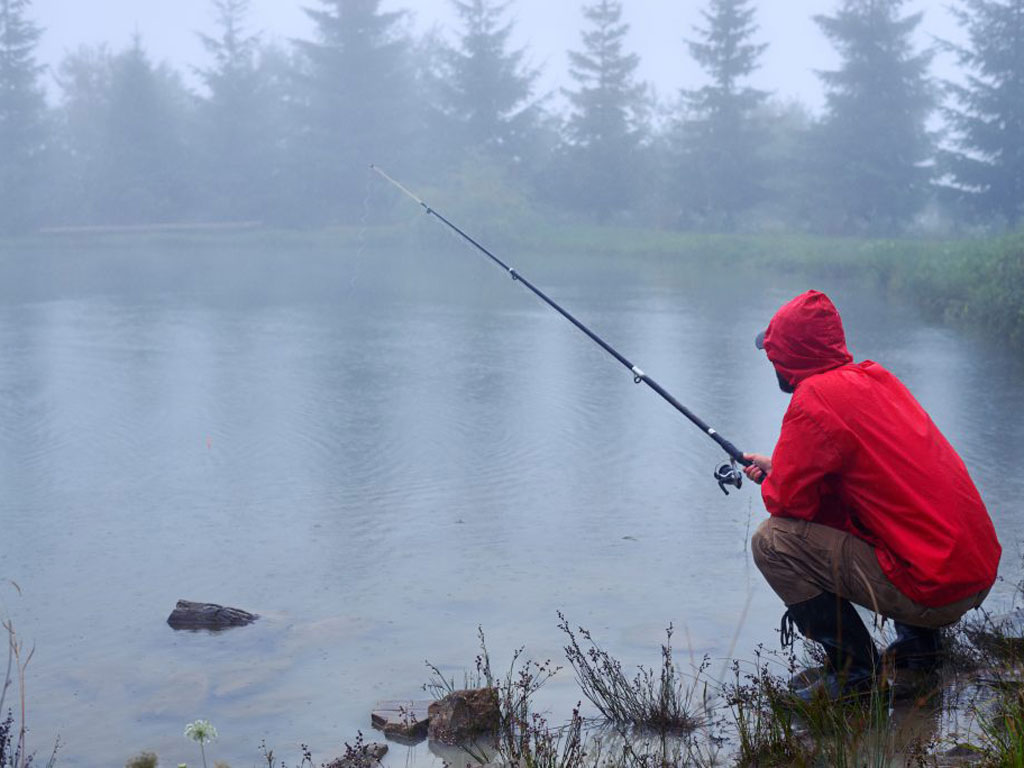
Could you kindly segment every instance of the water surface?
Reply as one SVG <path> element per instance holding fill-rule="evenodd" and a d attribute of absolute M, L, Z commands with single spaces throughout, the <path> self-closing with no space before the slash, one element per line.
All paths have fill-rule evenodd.
<path fill-rule="evenodd" d="M 753 568 L 746 542 L 764 513 L 755 488 L 724 496 L 710 477 L 721 451 L 560 317 L 475 254 L 445 236 L 403 249 L 207 248 L 167 245 L 2 254 L 0 267 L 0 576 L 17 580 L 25 594 L 6 593 L 5 604 L 35 652 L 28 680 L 32 744 L 41 751 L 60 733 L 65 767 L 119 764 L 141 749 L 156 750 L 167 765 L 199 758 L 180 733 L 188 720 L 208 717 L 222 733 L 210 754 L 236 765 L 256 764 L 261 739 L 291 763 L 302 740 L 328 761 L 367 724 L 376 699 L 420 696 L 427 658 L 458 678 L 473 664 L 478 624 L 499 667 L 520 644 L 535 658 L 562 658 L 556 611 L 585 626 L 626 664 L 656 664 L 665 626 L 672 622 L 679 659 L 750 657 L 759 642 L 774 647 L 781 606 Z M 669 258 L 566 257 L 543 253 L 505 253 L 506 258 L 744 450 L 770 451 L 787 401 L 751 339 L 783 301 L 811 286 L 828 290 L 844 315 L 854 356 L 875 359 L 902 376 L 964 456 L 988 504 L 1005 547 L 1004 574 L 1017 578 L 1024 483 L 1015 465 L 1024 445 L 1022 366 L 997 345 L 923 321 L 913 309 L 862 284 L 730 269 L 730 265 L 679 263 Z M 254 627 L 219 635 L 172 632 L 164 621 L 178 598 L 232 604 L 264 615 Z M 580 692 L 564 672 L 544 692 L 555 719 L 567 715 Z M 440 758 L 425 747 L 392 750 L 390 765 L 440 765 Z"/>

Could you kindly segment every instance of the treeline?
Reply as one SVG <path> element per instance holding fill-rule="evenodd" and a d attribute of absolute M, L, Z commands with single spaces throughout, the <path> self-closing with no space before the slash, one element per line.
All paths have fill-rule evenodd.
<path fill-rule="evenodd" d="M 937 82 L 930 72 L 934 49 L 920 49 L 913 43 L 923 15 L 904 12 L 905 0 L 838 0 L 834 13 L 814 18 L 839 55 L 838 68 L 820 74 L 827 99 L 821 117 L 749 85 L 767 47 L 758 37 L 755 0 L 706 0 L 701 23 L 689 33 L 688 53 L 706 85 L 659 104 L 638 77 L 639 55 L 630 49 L 620 1 L 591 0 L 582 8 L 580 41 L 569 56 L 570 83 L 561 96 L 542 96 L 527 52 L 511 45 L 513 3 L 499 0 L 451 0 L 459 22 L 450 34 L 411 35 L 405 12 L 383 12 L 379 0 L 308 0 L 313 36 L 285 45 L 267 43 L 251 25 L 247 0 L 210 0 L 218 23 L 202 39 L 209 56 L 195 66 L 202 88 L 194 92 L 174 68 L 153 62 L 139 36 L 125 50 L 85 46 L 68 54 L 55 72 L 58 91 L 47 100 L 35 50 L 44 32 L 31 18 L 31 0 L 0 0 L 0 232 L 15 233 L 47 227 L 253 220 L 276 226 L 311 226 L 372 221 L 383 213 L 365 205 L 368 164 L 373 161 L 418 184 L 456 190 L 464 200 L 560 212 L 568 217 L 709 231 L 791 230 L 837 234 L 890 235 L 940 226 L 1015 229 L 1024 210 L 1024 0 L 956 0 L 955 11 L 966 35 L 964 46 L 936 43 L 957 55 L 964 76 L 959 84 Z"/>

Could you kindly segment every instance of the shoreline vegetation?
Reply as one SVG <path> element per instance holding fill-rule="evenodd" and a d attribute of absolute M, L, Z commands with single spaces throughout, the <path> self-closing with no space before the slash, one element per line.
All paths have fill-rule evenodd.
<path fill-rule="evenodd" d="M 722 268 L 750 267 L 803 273 L 810 277 L 846 277 L 873 280 L 879 288 L 910 301 L 932 320 L 975 331 L 1024 355 L 1024 233 L 972 238 L 866 239 L 797 234 L 714 235 L 658 229 L 548 223 L 525 215 L 501 221 L 467 210 L 453 213 L 454 220 L 476 221 L 471 234 L 498 253 L 588 254 L 616 258 L 670 258 Z M 266 229 L 253 222 L 177 224 L 172 226 L 63 228 L 24 237 L 0 239 L 0 259 L 19 254 L 99 250 L 121 252 L 142 248 L 204 250 L 208 248 L 326 250 L 415 247 L 436 241 L 442 224 L 435 222 L 438 231 L 408 224 L 302 230 Z"/>
<path fill-rule="evenodd" d="M 801 677 L 820 673 L 821 657 L 810 643 L 799 658 L 794 651 L 776 652 L 758 646 L 749 660 L 727 659 L 719 679 L 711 673 L 712 660 L 705 656 L 681 665 L 674 656 L 672 625 L 651 665 L 630 667 L 611 654 L 589 631 L 558 615 L 565 659 L 536 661 L 517 648 L 509 663 L 493 668 L 482 628 L 479 632 L 480 650 L 472 667 L 464 668 L 461 686 L 427 662 L 431 678 L 422 688 L 444 702 L 480 692 L 493 706 L 448 710 L 449 724 L 459 723 L 460 739 L 440 742 L 458 747 L 443 764 L 457 768 L 711 768 L 823 767 L 1008 768 L 1024 765 L 1024 688 L 1020 685 L 1024 646 L 1019 603 L 1023 593 L 1019 588 L 1011 612 L 1001 618 L 979 612 L 943 633 L 948 657 L 938 672 L 895 670 L 884 660 L 879 682 L 868 695 L 836 701 L 821 697 L 806 703 L 792 697 L 787 679 L 803 666 Z M 343 756 L 329 762 L 314 762 L 312 750 L 304 744 L 296 763 L 286 762 L 261 743 L 262 763 L 271 768 L 379 768 L 388 745 L 369 742 L 360 731 Z M 536 695 L 550 678 L 572 673 L 582 697 L 571 713 L 542 710 Z M 125 768 L 155 768 L 155 753 L 139 753 Z M 399 747 L 422 742 L 418 739 L 389 741 Z M 581 699 L 587 700 L 594 715 L 586 716 Z"/>
<path fill-rule="evenodd" d="M 565 663 L 532 660 L 520 648 L 494 672 L 482 628 L 479 632 L 480 650 L 472 667 L 464 668 L 461 688 L 427 661 L 431 679 L 421 687 L 441 699 L 477 691 L 492 697 L 497 708 L 486 729 L 477 730 L 462 712 L 460 730 L 479 734 L 460 738 L 458 756 L 443 763 L 456 768 L 709 768 L 728 765 L 734 768 L 870 766 L 1013 768 L 1024 764 L 1024 688 L 1021 684 L 1024 644 L 1021 607 L 1022 581 L 1007 615 L 973 614 L 943 633 L 948 656 L 942 670 L 922 674 L 893 669 L 883 661 L 879 682 L 867 696 L 834 701 L 821 697 L 807 703 L 792 698 L 786 679 L 803 666 L 813 675 L 822 660 L 810 643 L 799 658 L 794 650 L 776 652 L 759 645 L 749 660 L 733 659 L 723 666 L 721 680 L 712 675 L 709 657 L 682 664 L 675 660 L 671 624 L 653 664 L 630 667 L 611 654 L 587 629 L 573 625 L 559 613 Z M 43 760 L 26 738 L 26 666 L 24 645 L 11 622 L 4 620 L 11 656 L 2 692 L 11 691 L 21 706 L 10 708 L 0 724 L 0 767 L 27 768 Z M 265 742 L 258 745 L 259 763 L 271 768 L 379 768 L 388 745 L 368 741 L 360 730 L 341 756 L 327 762 L 314 761 L 312 748 L 302 743 L 299 756 L 277 754 Z M 580 702 L 569 713 L 542 710 L 535 698 L 546 682 L 559 674 L 571 674 L 595 715 L 586 717 Z M 207 720 L 187 723 L 183 737 L 199 745 L 202 766 L 208 766 L 206 745 L 218 739 L 217 729 Z M 149 750 L 127 758 L 125 768 L 157 768 L 161 759 Z M 59 751 L 75 750 L 58 738 L 44 766 L 57 768 Z M 397 740 L 398 748 L 421 740 Z M 226 762 L 215 760 L 215 768 L 230 768 Z M 170 764 L 186 753 L 184 744 Z"/>

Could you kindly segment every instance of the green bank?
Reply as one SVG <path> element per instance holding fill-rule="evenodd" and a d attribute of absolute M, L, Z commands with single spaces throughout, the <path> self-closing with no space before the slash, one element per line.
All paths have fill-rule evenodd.
<path fill-rule="evenodd" d="M 748 267 L 782 270 L 808 275 L 869 279 L 880 288 L 917 305 L 928 317 L 972 330 L 1024 353 L 1024 233 L 996 237 L 949 239 L 857 239 L 785 234 L 737 235 L 708 235 L 657 229 L 555 224 L 526 215 L 503 218 L 470 215 L 473 236 L 502 256 L 532 251 L 555 259 L 561 254 L 589 254 L 606 258 L 668 258 L 694 261 L 718 269 Z M 208 252 L 283 249 L 300 253 L 373 248 L 417 247 L 453 241 L 440 224 L 421 214 L 395 225 L 302 230 L 235 229 L 195 227 L 71 230 L 0 241 L 0 259 L 7 260 L 54 254 L 141 253 Z M 451 216 L 459 223 L 458 210 Z"/>
<path fill-rule="evenodd" d="M 917 305 L 930 318 L 977 331 L 1024 354 L 1024 233 L 991 238 L 931 239 L 863 239 L 784 234 L 762 235 L 707 235 L 652 229 L 539 226 L 520 230 L 521 245 L 531 250 L 540 249 L 549 253 L 582 252 L 622 258 L 656 256 L 699 261 L 710 269 L 749 267 L 789 271 L 813 277 L 849 277 L 874 281 L 878 288 Z"/>

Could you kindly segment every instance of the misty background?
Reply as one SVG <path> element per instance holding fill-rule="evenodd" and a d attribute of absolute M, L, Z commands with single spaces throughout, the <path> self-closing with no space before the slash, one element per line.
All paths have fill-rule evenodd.
<path fill-rule="evenodd" d="M 4 205 L 0 228 L 8 232 L 74 227 L 242 222 L 285 227 L 388 222 L 388 210 L 362 211 L 372 161 L 422 189 L 443 190 L 442 202 L 472 203 L 471 211 L 521 222 L 529 215 L 700 231 L 802 231 L 833 234 L 923 234 L 1015 227 L 1021 209 L 1021 57 L 1015 1 L 1002 6 L 966 0 L 949 7 L 896 0 L 803 4 L 723 0 L 673 6 L 600 0 L 584 5 L 462 0 L 405 5 L 374 0 L 324 0 L 302 4 L 212 0 L 156 7 L 5 0 L 0 15 L 5 53 L 0 78 Z"/>
<path fill-rule="evenodd" d="M 55 68 L 67 53 L 80 45 L 107 43 L 119 48 L 128 45 L 136 32 L 141 33 L 154 60 L 167 61 L 180 69 L 188 82 L 199 86 L 188 67 L 207 58 L 198 34 L 213 26 L 216 16 L 209 0 L 182 0 L 173 4 L 132 0 L 98 0 L 86 4 L 72 0 L 34 0 L 35 16 L 47 32 L 39 46 L 39 61 Z M 751 76 L 751 83 L 783 99 L 796 98 L 818 112 L 824 103 L 822 86 L 814 71 L 834 67 L 839 58 L 813 21 L 813 15 L 832 12 L 836 7 L 834 0 L 812 0 L 796 3 L 779 0 L 762 0 L 758 5 L 759 37 L 774 44 L 764 54 L 762 68 Z M 633 0 L 623 4 L 623 20 L 630 25 L 628 44 L 643 55 L 638 68 L 639 77 L 652 84 L 663 97 L 670 98 L 682 87 L 700 87 L 703 77 L 686 51 L 684 42 L 701 22 L 702 3 L 698 1 Z M 569 84 L 567 51 L 578 46 L 583 2 L 549 2 L 545 0 L 517 0 L 509 6 L 508 20 L 515 21 L 510 40 L 514 48 L 527 48 L 531 62 L 541 67 L 540 91 L 555 91 Z M 266 42 L 286 43 L 294 39 L 309 39 L 316 27 L 304 10 L 316 3 L 273 0 L 250 0 L 250 26 L 261 32 Z M 419 35 L 437 28 L 451 35 L 457 31 L 460 19 L 451 0 L 387 0 L 381 3 L 382 10 L 408 10 L 412 29 Z M 960 41 L 964 37 L 946 2 L 908 2 L 906 12 L 925 12 L 914 39 L 922 45 L 929 45 L 936 38 Z M 954 77 L 957 65 L 950 57 L 941 55 L 935 61 L 936 75 Z"/>
<path fill-rule="evenodd" d="M 969 465 L 1007 549 L 992 607 L 1019 581 L 1024 477 L 1011 466 L 1023 447 L 1024 266 L 1024 0 L 814 0 L 574 1 L 182 0 L 178 2 L 0 0 L 0 513 L 6 536 L 0 562 L 25 593 L 0 606 L 40 648 L 29 671 L 32 749 L 60 733 L 67 768 L 114 764 L 145 748 L 172 766 L 198 757 L 180 732 L 185 721 L 203 716 L 223 730 L 216 757 L 249 766 L 261 741 L 294 757 L 300 737 L 327 758 L 363 728 L 375 700 L 421 696 L 425 657 L 459 679 L 478 651 L 476 627 L 485 627 L 496 660 L 526 643 L 533 658 L 560 658 L 555 610 L 589 627 L 628 664 L 655 662 L 667 622 L 679 627 L 679 657 L 745 658 L 775 638 L 781 605 L 750 561 L 748 542 L 762 512 L 754 486 L 725 497 L 711 478 L 721 452 L 606 355 L 368 169 L 375 162 L 517 267 L 746 451 L 770 451 L 787 403 L 753 337 L 783 302 L 812 285 L 828 292 L 842 312 L 854 356 L 879 360 L 906 382 Z M 218 601 L 262 614 L 253 628 L 222 635 L 172 633 L 165 617 L 178 598 Z M 554 723 L 581 699 L 567 674 L 545 690 Z M 387 766 L 435 768 L 446 756 L 394 747 Z"/>

